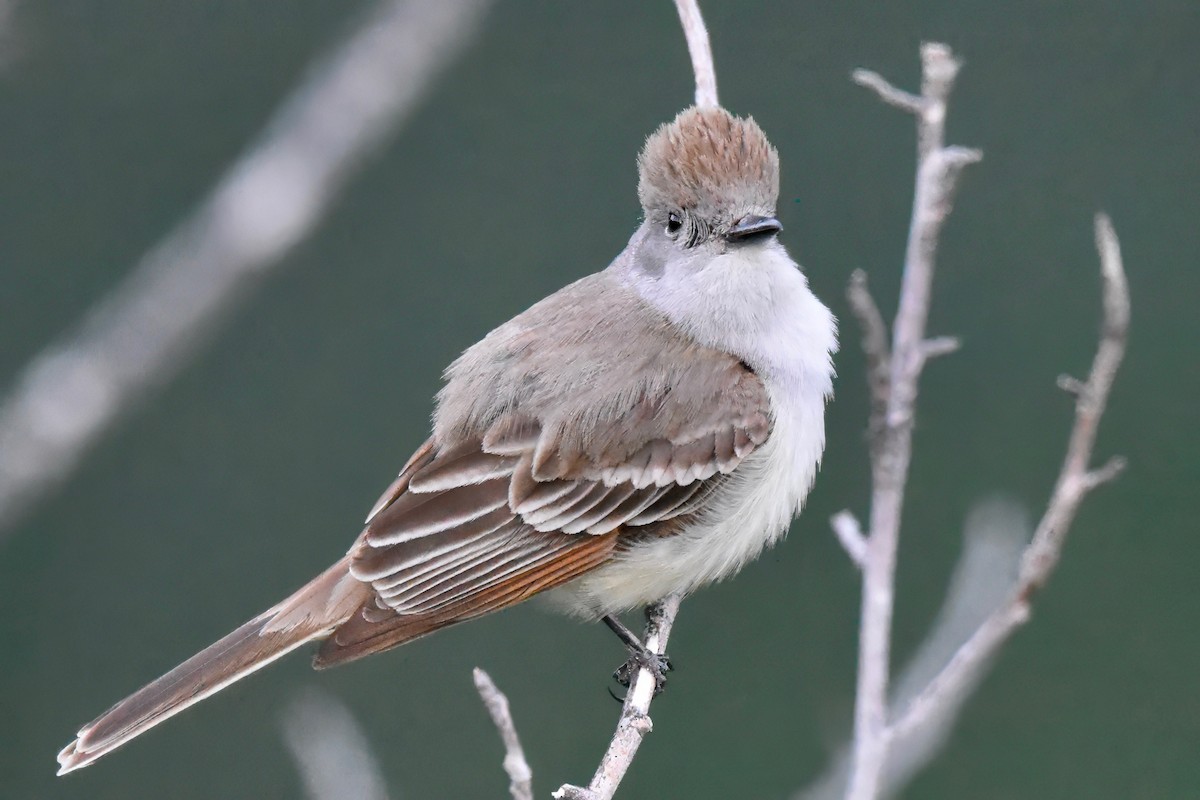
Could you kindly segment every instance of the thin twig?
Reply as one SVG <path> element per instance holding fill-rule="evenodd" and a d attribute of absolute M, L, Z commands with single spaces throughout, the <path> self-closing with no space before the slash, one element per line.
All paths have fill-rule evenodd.
<path fill-rule="evenodd" d="M 1129 315 L 1128 294 L 1116 237 L 1106 216 L 1097 216 L 1096 233 L 1103 274 L 1105 319 L 1099 348 L 1087 382 L 1060 377 L 1059 385 L 1076 395 L 1076 418 L 1063 467 L 1048 507 L 1023 557 L 1017 583 L 1008 600 L 988 616 L 894 723 L 890 720 L 887 701 L 896 550 L 909 463 L 919 377 L 929 359 L 957 350 L 959 341 L 950 337 L 925 338 L 934 263 L 941 228 L 950 211 L 958 177 L 964 167 L 982 157 L 978 150 L 944 145 L 946 103 L 960 65 L 947 46 L 933 43 L 922 45 L 922 96 L 901 92 L 875 73 L 856 71 L 855 81 L 874 90 L 885 101 L 917 115 L 918 162 L 912 219 L 885 383 L 879 363 L 880 324 L 871 315 L 873 304 L 860 277 L 851 278 L 851 303 L 862 324 L 872 398 L 872 503 L 865 558 L 854 748 L 847 798 L 871 800 L 879 796 L 890 750 L 897 744 L 940 723 L 979 677 L 983 668 L 1016 628 L 1028 619 L 1030 597 L 1044 584 L 1060 558 L 1063 542 L 1080 502 L 1091 489 L 1116 477 L 1124 462 L 1115 458 L 1099 469 L 1089 469 L 1096 429 L 1125 347 Z M 881 402 L 886 408 L 882 425 L 876 420 Z M 843 525 L 838 537 L 846 542 L 848 535 Z"/>
<path fill-rule="evenodd" d="M 922 97 L 900 89 L 893 85 L 876 72 L 860 68 L 852 71 L 852 79 L 855 83 L 872 90 L 886 103 L 909 113 L 919 115 L 922 111 L 924 101 Z"/>
<path fill-rule="evenodd" d="M 0 529 L 66 477 L 103 433 L 149 391 L 177 373 L 232 307 L 315 228 L 354 169 L 409 119 L 431 83 L 472 38 L 491 0 L 390 0 L 373 9 L 356 32 L 324 60 L 284 103 L 258 140 L 222 179 L 209 198 L 151 251 L 109 295 L 99 302 L 76 329 L 33 358 L 0 408 Z"/>
<path fill-rule="evenodd" d="M 871 403 L 870 419 L 868 428 L 872 451 L 882 445 L 889 393 L 890 377 L 890 350 L 886 325 L 876 302 L 869 289 L 867 275 L 863 270 L 855 270 L 851 275 L 847 289 L 847 299 L 862 331 L 862 347 L 867 363 L 867 372 Z"/>
<path fill-rule="evenodd" d="M 921 346 L 922 356 L 926 361 L 956 352 L 961 348 L 961 341 L 958 337 L 948 336 L 942 336 L 926 339 Z"/>
<path fill-rule="evenodd" d="M 1081 395 L 1084 390 L 1084 386 L 1083 382 L 1072 376 L 1066 374 L 1062 374 L 1058 376 L 1056 383 L 1059 388 L 1068 393 L 1077 397 Z"/>
<path fill-rule="evenodd" d="M 652 728 L 649 710 L 656 686 L 656 679 L 648 669 L 640 669 L 631 683 L 614 736 L 592 780 L 587 787 L 564 785 L 552 794 L 558 800 L 611 800 L 633 760 L 642 741 Z M 659 655 L 663 654 L 680 605 L 680 596 L 671 595 L 648 610 L 648 619 L 643 642 L 651 651 Z"/>
<path fill-rule="evenodd" d="M 533 800 L 532 771 L 527 761 L 512 718 L 507 697 L 501 692 L 487 673 L 483 669 L 476 667 L 473 672 L 474 683 L 492 720 L 500 735 L 505 748 L 505 756 L 503 766 L 510 779 L 510 793 L 514 800 Z"/>
<path fill-rule="evenodd" d="M 883 424 L 872 431 L 872 494 L 867 551 L 864 564 L 858 676 L 855 714 L 854 763 L 848 797 L 863 800 L 877 798 L 887 753 L 889 670 L 896 556 L 904 494 L 911 454 L 911 443 L 919 378 L 927 359 L 925 333 L 938 237 L 949 211 L 961 168 L 981 157 L 979 151 L 943 147 L 946 104 L 959 64 L 947 46 L 933 43 L 922 45 L 923 81 L 920 99 L 900 92 L 873 73 L 855 73 L 855 80 L 877 92 L 885 101 L 917 114 L 918 163 L 914 200 L 897 313 L 894 321 Z M 871 377 L 873 395 L 878 381 Z"/>
<path fill-rule="evenodd" d="M 862 531 L 859 520 L 848 510 L 843 510 L 833 515 L 830 520 L 831 526 L 847 554 L 855 565 L 861 569 L 864 565 L 868 545 L 867 540 Z"/>
<path fill-rule="evenodd" d="M 1124 467 L 1124 460 L 1115 457 L 1098 469 L 1089 468 L 1099 421 L 1105 410 L 1111 388 L 1127 346 L 1130 306 L 1127 283 L 1117 238 L 1108 216 L 1099 213 L 1095 218 L 1096 240 L 1101 262 L 1104 316 L 1099 345 L 1087 380 L 1078 387 L 1074 422 L 1065 458 L 1051 499 L 1023 556 L 1017 584 L 1009 598 L 981 626 L 895 722 L 890 735 L 901 738 L 923 725 L 947 695 L 958 693 L 982 663 L 991 658 L 1019 626 L 1029 619 L 1031 598 L 1045 584 L 1059 562 L 1065 540 L 1081 501 L 1093 489 L 1116 478 Z"/>
<path fill-rule="evenodd" d="M 1076 396 L 1075 422 L 1068 444 L 1064 464 L 1047 512 L 1037 529 L 1022 570 L 1022 578 L 1031 593 L 1039 589 L 1057 563 L 1064 539 L 1079 503 L 1090 489 L 1119 473 L 1123 462 L 1115 459 L 1099 470 L 1091 471 L 1089 467 L 1099 422 L 1104 412 L 1115 375 L 1125 353 L 1130 315 L 1130 299 L 1118 240 L 1108 215 L 1101 213 L 1095 216 L 1096 245 L 1100 256 L 1104 315 L 1100 341 L 1089 375 Z"/>
<path fill-rule="evenodd" d="M 692 64 L 696 84 L 695 105 L 701 108 L 714 108 L 719 106 L 715 68 L 709 37 L 697 0 L 674 0 L 686 40 Z"/>

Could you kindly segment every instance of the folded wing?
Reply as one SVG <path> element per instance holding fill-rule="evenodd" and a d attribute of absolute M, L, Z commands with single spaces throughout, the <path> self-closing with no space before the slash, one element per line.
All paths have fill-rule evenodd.
<path fill-rule="evenodd" d="M 632 536 L 670 535 L 682 520 L 702 509 L 706 499 L 769 434 L 768 400 L 759 378 L 733 357 L 707 350 L 692 366 L 707 373 L 652 390 L 629 394 L 625 404 L 608 404 L 609 421 L 589 421 L 592 437 L 574 437 L 560 415 L 550 420 L 536 413 L 536 404 L 514 407 L 469 436 L 447 443 L 429 439 L 382 497 L 350 555 L 350 574 L 371 586 L 374 597 L 326 640 L 315 662 L 323 667 L 389 648 L 445 626 L 503 608 L 576 578 L 608 560 Z M 703 399 L 687 389 L 702 386 Z"/>

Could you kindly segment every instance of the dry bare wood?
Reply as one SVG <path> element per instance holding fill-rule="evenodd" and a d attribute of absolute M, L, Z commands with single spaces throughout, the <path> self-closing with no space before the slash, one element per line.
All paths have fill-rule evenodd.
<path fill-rule="evenodd" d="M 926 338 L 926 328 L 938 241 L 964 167 L 981 159 L 979 150 L 945 145 L 944 134 L 948 98 L 961 64 L 946 45 L 928 42 L 921 47 L 923 85 L 920 96 L 898 89 L 876 73 L 857 69 L 852 79 L 878 94 L 884 102 L 915 115 L 917 122 L 917 165 L 913 207 L 898 306 L 889 341 L 885 324 L 861 271 L 852 276 L 847 299 L 861 326 L 871 400 L 869 429 L 872 475 L 870 514 L 867 532 L 848 510 L 832 517 L 833 531 L 863 575 L 859 654 L 852 764 L 846 797 L 855 800 L 874 800 L 882 795 L 884 771 L 893 746 L 958 712 L 965 689 L 976 682 L 981 670 L 1017 627 L 1028 619 L 1030 599 L 1051 575 L 1079 504 L 1089 491 L 1117 476 L 1124 462 L 1115 458 L 1096 470 L 1089 467 L 1098 424 L 1125 348 L 1129 317 L 1129 297 L 1116 236 L 1106 216 L 1096 217 L 1096 238 L 1101 261 L 1104 319 L 1098 352 L 1086 382 L 1063 377 L 1059 384 L 1076 394 L 1076 415 L 1063 467 L 1046 511 L 1023 558 L 1015 590 L 980 625 L 922 691 L 893 720 L 888 700 L 896 556 L 908 473 L 920 375 L 929 359 L 955 351 L 960 345 L 954 337 Z"/>

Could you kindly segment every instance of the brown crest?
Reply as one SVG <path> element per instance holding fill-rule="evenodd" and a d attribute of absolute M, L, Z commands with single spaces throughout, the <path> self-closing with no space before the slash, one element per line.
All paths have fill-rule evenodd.
<path fill-rule="evenodd" d="M 647 214 L 654 210 L 692 210 L 709 217 L 748 213 L 773 215 L 778 195 L 779 168 L 777 152 L 753 118 L 738 118 L 721 108 L 692 108 L 683 111 L 672 122 L 665 124 L 649 137 L 639 157 L 639 199 Z"/>

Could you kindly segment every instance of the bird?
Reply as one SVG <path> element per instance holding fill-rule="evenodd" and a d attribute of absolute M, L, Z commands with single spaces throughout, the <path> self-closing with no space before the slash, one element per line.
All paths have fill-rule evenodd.
<path fill-rule="evenodd" d="M 801 508 L 817 474 L 825 443 L 824 413 L 832 392 L 837 335 L 835 316 L 811 291 L 807 278 L 778 238 L 779 156 L 759 125 L 717 106 L 692 106 L 649 135 L 637 159 L 642 220 L 627 245 L 607 268 L 571 283 L 487 334 L 446 368 L 429 434 L 380 497 L 346 555 L 301 589 L 122 701 L 82 729 L 58 757 L 60 775 L 84 767 L 181 711 L 307 643 L 319 642 L 313 665 L 322 669 L 386 650 L 539 595 L 568 615 L 607 622 L 630 649 L 631 661 L 651 668 L 659 680 L 669 664 L 648 651 L 616 616 L 729 577 L 781 538 Z"/>

